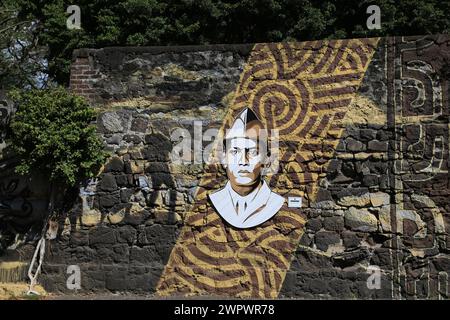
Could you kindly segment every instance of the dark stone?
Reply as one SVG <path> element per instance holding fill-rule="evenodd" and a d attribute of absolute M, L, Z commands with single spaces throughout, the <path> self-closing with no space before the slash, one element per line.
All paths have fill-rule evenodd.
<path fill-rule="evenodd" d="M 115 134 L 105 139 L 105 140 L 108 145 L 120 145 L 121 140 L 121 136 L 119 134 Z"/>
<path fill-rule="evenodd" d="M 149 265 L 157 263 L 162 263 L 162 261 L 155 246 L 146 246 L 142 248 L 135 246 L 131 247 L 131 252 L 130 259 L 132 263 L 140 263 L 144 264 Z"/>
<path fill-rule="evenodd" d="M 116 243 L 116 233 L 114 229 L 106 227 L 100 227 L 96 229 L 95 229 L 90 232 L 89 233 L 89 241 L 90 245 L 101 244 L 112 244 Z"/>
<path fill-rule="evenodd" d="M 135 272 L 139 275 L 135 277 L 135 285 L 134 290 L 141 292 L 151 293 L 155 292 L 160 276 L 163 270 L 163 267 L 158 267 L 160 268 L 155 267 L 153 271 L 154 272 L 143 274 L 141 273 L 143 272 Z"/>
<path fill-rule="evenodd" d="M 175 244 L 176 240 L 178 236 L 178 230 L 176 226 L 170 225 L 165 225 L 155 224 L 145 228 L 146 239 L 150 242 L 158 246 L 159 245 Z"/>
<path fill-rule="evenodd" d="M 320 216 L 321 213 L 320 210 L 315 209 L 311 208 L 304 208 L 303 212 L 306 216 L 309 219 L 314 218 Z"/>
<path fill-rule="evenodd" d="M 380 190 L 388 190 L 390 189 L 390 185 L 389 180 L 390 179 L 388 174 L 384 174 L 379 177 L 379 186 Z"/>
<path fill-rule="evenodd" d="M 330 289 L 331 293 L 334 297 L 343 298 L 349 297 L 351 292 L 350 287 L 350 283 L 346 281 L 341 279 L 334 278 L 329 281 L 328 285 Z"/>
<path fill-rule="evenodd" d="M 306 226 L 305 224 L 307 230 L 310 230 L 315 232 L 319 231 L 322 227 L 322 223 L 320 218 L 312 218 L 314 219 L 310 219 L 306 222 Z"/>
<path fill-rule="evenodd" d="M 354 179 L 350 177 L 348 177 L 341 173 L 338 173 L 338 174 L 331 178 L 330 181 L 331 183 L 336 184 L 348 184 L 354 181 Z"/>
<path fill-rule="evenodd" d="M 404 219 L 403 222 L 403 226 L 404 236 L 411 237 L 418 232 L 418 228 L 415 222 L 407 219 Z"/>
<path fill-rule="evenodd" d="M 358 174 L 353 163 L 351 162 L 344 162 L 342 165 L 342 173 L 346 176 L 354 179 L 357 178 Z"/>
<path fill-rule="evenodd" d="M 370 187 L 377 186 L 379 183 L 379 179 L 377 175 L 369 174 L 364 176 L 362 182 L 363 186 Z"/>
<path fill-rule="evenodd" d="M 110 208 L 120 203 L 120 194 L 118 191 L 113 193 L 99 194 L 99 204 L 101 208 Z"/>
<path fill-rule="evenodd" d="M 326 190 L 327 189 L 320 188 L 317 193 L 316 200 L 316 202 L 327 201 L 332 201 L 333 199 L 331 195 L 330 191 Z"/>
<path fill-rule="evenodd" d="M 123 223 L 128 224 L 135 226 L 136 226 L 142 223 L 148 219 L 149 219 L 151 215 L 149 211 L 144 209 L 137 214 L 130 215 L 126 215 L 123 221 Z"/>
<path fill-rule="evenodd" d="M 133 189 L 121 189 L 120 192 L 120 198 L 121 202 L 126 203 L 128 203 L 129 202 L 131 197 L 133 194 Z"/>
<path fill-rule="evenodd" d="M 335 216 L 331 217 L 325 217 L 323 221 L 323 224 L 325 229 L 331 231 L 340 231 L 344 229 L 344 218 L 340 216 Z"/>
<path fill-rule="evenodd" d="M 285 276 L 285 278 L 283 282 L 282 287 L 280 291 L 280 297 L 293 297 L 295 294 L 295 290 L 297 286 L 297 282 L 296 280 L 297 276 L 296 272 L 288 271 Z"/>
<path fill-rule="evenodd" d="M 158 134 L 149 134 L 145 136 L 145 142 L 146 146 L 142 151 L 145 158 L 150 161 L 160 161 L 162 162 L 170 160 L 170 154 L 172 150 L 172 142 L 165 136 L 161 134 L 157 133 Z"/>
<path fill-rule="evenodd" d="M 118 242 L 122 243 L 126 243 L 131 244 L 135 242 L 136 237 L 137 233 L 136 229 L 131 226 L 125 225 L 127 226 L 123 226 L 118 229 Z"/>
<path fill-rule="evenodd" d="M 137 144 L 141 143 L 142 141 L 141 137 L 137 136 L 139 135 L 129 134 L 125 134 L 123 138 L 126 142 L 130 143 Z"/>
<path fill-rule="evenodd" d="M 109 192 L 110 191 L 115 191 L 118 187 L 114 175 L 110 173 L 107 173 L 102 176 L 99 188 L 100 190 Z"/>
<path fill-rule="evenodd" d="M 130 161 L 125 161 L 124 164 L 124 172 L 127 174 L 132 174 L 133 172 L 132 170 Z"/>
<path fill-rule="evenodd" d="M 433 264 L 437 271 L 450 272 L 450 258 L 446 257 L 437 257 L 432 260 Z"/>
<path fill-rule="evenodd" d="M 106 173 L 109 172 L 123 172 L 124 168 L 124 164 L 121 158 L 114 156 L 109 161 L 105 166 L 104 172 Z"/>
<path fill-rule="evenodd" d="M 146 227 L 139 225 L 141 226 L 137 226 L 136 229 L 138 233 L 137 234 L 137 243 L 139 246 L 143 246 L 144 245 L 149 244 L 149 242 L 146 237 L 145 228 Z"/>
<path fill-rule="evenodd" d="M 146 168 L 146 173 L 170 173 L 170 169 L 168 163 L 166 162 L 152 162 L 148 164 Z"/>
<path fill-rule="evenodd" d="M 130 186 L 129 175 L 125 174 L 119 174 L 115 176 L 117 186 L 120 187 L 125 187 Z"/>
<path fill-rule="evenodd" d="M 167 187 L 171 189 L 175 189 L 176 188 L 175 183 L 173 179 L 173 176 L 169 173 L 152 173 L 151 175 L 151 179 L 153 187 L 156 188 L 163 185 L 163 184 Z"/>
<path fill-rule="evenodd" d="M 376 161 L 371 161 L 367 163 L 368 167 L 369 167 L 370 173 L 379 175 L 386 174 L 386 173 L 388 169 L 388 164 L 385 162 L 380 161 L 374 162 Z"/>
<path fill-rule="evenodd" d="M 323 209 L 320 211 L 320 215 L 323 217 L 330 217 L 334 216 L 335 212 L 334 210 L 330 209 Z"/>
<path fill-rule="evenodd" d="M 336 232 L 328 231 L 320 231 L 316 233 L 315 238 L 315 242 L 316 246 L 318 249 L 323 251 L 327 251 L 329 245 L 336 244 L 340 242 L 340 238 L 338 234 Z"/>
<path fill-rule="evenodd" d="M 370 173 L 370 169 L 368 167 L 366 162 L 362 162 L 358 161 L 359 162 L 355 162 L 355 165 L 354 163 L 356 173 L 359 175 L 369 174 Z"/>
<path fill-rule="evenodd" d="M 148 127 L 148 119 L 140 118 L 134 118 L 131 125 L 131 130 L 137 132 L 145 133 Z"/>
<path fill-rule="evenodd" d="M 130 158 L 133 160 L 143 160 L 144 158 L 144 156 L 142 150 L 138 149 L 139 150 L 131 150 L 129 154 Z"/>
<path fill-rule="evenodd" d="M 130 249 L 129 251 L 129 246 L 126 244 L 117 244 L 112 247 L 113 254 L 112 258 L 115 263 L 128 263 L 129 259 Z"/>
<path fill-rule="evenodd" d="M 367 283 L 367 281 L 358 281 L 353 284 L 354 288 L 355 286 L 354 292 L 355 290 L 354 294 L 360 298 L 367 299 L 368 299 L 373 293 L 374 295 L 376 290 L 372 290 L 368 288 Z M 370 277 L 369 276 L 369 274 L 365 274 L 366 278 Z"/>
<path fill-rule="evenodd" d="M 340 253 L 333 256 L 332 261 L 333 259 L 333 265 L 338 267 L 343 268 L 355 265 L 357 263 L 368 258 L 369 256 L 369 251 L 366 249 L 360 249 L 352 251 Z"/>
<path fill-rule="evenodd" d="M 107 264 L 111 264 L 114 263 L 113 257 L 114 255 L 111 244 L 106 245 L 104 244 L 96 244 L 95 247 L 95 254 L 93 259 L 91 260 L 95 260 L 99 262 Z M 76 257 L 80 257 L 84 255 L 83 251 Z"/>
<path fill-rule="evenodd" d="M 380 152 L 387 152 L 388 148 L 388 144 L 386 141 L 382 141 L 374 140 L 373 141 L 369 141 L 368 145 L 368 149 L 371 151 Z"/>
<path fill-rule="evenodd" d="M 341 165 L 341 161 L 338 159 L 331 159 L 329 162 L 327 169 L 327 173 L 329 174 L 331 173 L 335 173 L 339 171 Z"/>
<path fill-rule="evenodd" d="M 71 246 L 84 246 L 89 244 L 89 239 L 88 234 L 82 231 L 79 231 L 75 232 L 71 232 L 70 237 L 70 242 Z"/>
<path fill-rule="evenodd" d="M 369 189 L 367 188 L 349 187 L 347 188 L 345 188 L 339 191 L 337 194 L 338 199 L 348 196 L 361 196 L 364 194 L 369 192 Z"/>
<path fill-rule="evenodd" d="M 112 273 L 107 275 L 105 283 L 106 283 L 106 288 L 111 291 L 118 291 L 122 292 L 127 291 L 133 287 L 132 283 L 129 278 L 129 277 L 126 272 L 114 272 Z"/>
<path fill-rule="evenodd" d="M 159 255 L 162 259 L 164 264 L 167 262 L 171 251 L 176 242 L 177 237 L 178 239 L 179 230 L 176 226 L 170 225 L 163 225 L 155 224 L 145 228 L 146 241 L 151 244 L 155 246 L 158 251 Z"/>
<path fill-rule="evenodd" d="M 391 139 L 392 135 L 393 136 L 391 132 L 389 131 L 383 130 L 379 130 L 377 133 L 376 139 L 380 141 L 385 141 Z"/>
<path fill-rule="evenodd" d="M 379 244 L 380 244 L 384 247 L 388 247 L 390 245 L 387 245 L 392 237 L 392 235 L 390 234 L 376 233 L 372 233 L 367 236 L 366 240 L 369 244 L 370 245 L 376 246 Z"/>
<path fill-rule="evenodd" d="M 339 152 L 343 152 L 347 151 L 345 149 L 345 145 L 344 140 L 340 140 L 338 143 L 337 148 L 336 146 L 336 151 Z"/>
<path fill-rule="evenodd" d="M 62 267 L 57 267 L 61 270 L 49 270 L 50 268 L 46 266 L 46 267 L 42 269 L 42 274 L 39 281 L 47 292 L 67 292 L 66 281 L 67 281 L 65 272 Z M 83 285 L 83 279 L 82 282 Z"/>
<path fill-rule="evenodd" d="M 348 231 L 344 231 L 342 234 L 342 238 L 344 246 L 348 249 L 354 248 L 358 247 L 361 241 L 361 240 L 354 232 Z"/>
<path fill-rule="evenodd" d="M 316 271 L 318 268 L 323 269 L 332 268 L 332 264 L 330 258 L 321 254 L 319 254 L 311 250 L 306 249 L 302 248 L 298 248 L 296 252 L 293 260 L 291 266 L 291 271 L 302 271 L 300 272 L 309 271 Z"/>
<path fill-rule="evenodd" d="M 313 237 L 308 234 L 309 233 L 304 233 L 301 238 L 300 241 L 300 245 L 305 246 L 307 247 L 311 245 L 313 241 Z"/>
<path fill-rule="evenodd" d="M 346 147 L 348 151 L 354 152 L 358 152 L 363 151 L 366 149 L 365 145 L 361 142 L 350 137 L 346 139 Z"/>
<path fill-rule="evenodd" d="M 375 139 L 377 134 L 377 131 L 370 129 L 361 129 L 360 131 L 360 135 L 361 139 L 365 140 L 366 141 L 370 141 Z"/>
<path fill-rule="evenodd" d="M 97 291 L 102 291 L 106 290 L 105 285 L 105 276 L 103 279 L 99 280 L 96 279 L 98 274 L 102 274 L 102 272 L 100 271 L 86 271 L 88 272 L 84 272 L 84 276 L 81 279 L 81 286 L 83 291 L 90 291 L 88 292 Z"/>
<path fill-rule="evenodd" d="M 389 248 L 376 248 L 373 252 L 370 262 L 371 265 L 373 265 L 377 266 L 382 269 L 391 270 L 392 268 L 392 255 Z"/>
<path fill-rule="evenodd" d="M 322 294 L 327 292 L 328 291 L 328 287 L 327 282 L 321 279 L 311 279 L 307 285 L 308 291 L 312 293 L 313 294 Z"/>

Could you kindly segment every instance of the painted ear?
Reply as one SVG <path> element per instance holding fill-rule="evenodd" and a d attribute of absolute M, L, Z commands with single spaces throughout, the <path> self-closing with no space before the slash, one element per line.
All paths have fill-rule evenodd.
<path fill-rule="evenodd" d="M 263 168 L 261 174 L 264 175 L 268 175 L 266 174 L 270 173 L 271 164 L 271 160 L 269 156 L 265 157 L 263 164 Z"/>
<path fill-rule="evenodd" d="M 278 153 L 272 153 L 271 151 L 270 156 L 267 156 L 264 162 L 264 166 L 263 173 L 265 175 L 271 174 L 275 174 L 278 172 L 279 166 Z"/>
<path fill-rule="evenodd" d="M 221 164 L 224 168 L 227 168 L 226 159 L 226 153 L 222 151 L 218 153 L 219 155 L 219 160 Z"/>

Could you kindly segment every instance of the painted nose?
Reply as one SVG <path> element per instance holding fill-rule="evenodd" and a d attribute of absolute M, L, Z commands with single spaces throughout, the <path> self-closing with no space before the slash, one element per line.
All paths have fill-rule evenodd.
<path fill-rule="evenodd" d="M 245 149 L 244 152 L 241 153 L 239 160 L 239 165 L 248 165 L 249 163 L 249 158 L 248 153 Z"/>

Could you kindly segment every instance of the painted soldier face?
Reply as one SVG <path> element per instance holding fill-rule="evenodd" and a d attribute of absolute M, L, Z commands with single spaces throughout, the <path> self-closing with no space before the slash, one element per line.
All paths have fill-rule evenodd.
<path fill-rule="evenodd" d="M 229 146 L 227 146 L 226 156 L 226 165 L 227 175 L 232 185 L 239 186 L 250 186 L 259 182 L 261 178 L 261 173 L 265 157 L 259 150 L 257 141 L 247 138 L 234 138 L 229 141 Z"/>
<path fill-rule="evenodd" d="M 263 124 L 251 109 L 245 108 L 236 118 L 230 127 L 225 133 L 220 159 L 227 173 L 228 181 L 224 187 L 207 195 L 218 214 L 231 225 L 238 228 L 251 228 L 265 222 L 278 212 L 283 205 L 285 199 L 271 190 L 263 178 L 266 168 L 270 167 L 270 152 L 268 148 L 269 139 Z"/>

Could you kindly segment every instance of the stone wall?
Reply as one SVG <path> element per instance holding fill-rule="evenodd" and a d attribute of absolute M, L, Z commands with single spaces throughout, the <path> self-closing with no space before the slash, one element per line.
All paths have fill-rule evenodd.
<path fill-rule="evenodd" d="M 119 292 L 146 293 L 164 296 L 195 295 L 246 297 L 357 298 L 425 298 L 448 299 L 450 263 L 448 233 L 450 228 L 449 143 L 449 91 L 450 39 L 446 36 L 427 36 L 231 46 L 83 49 L 75 51 L 71 75 L 71 88 L 91 101 L 98 112 L 97 127 L 111 155 L 98 178 L 81 189 L 78 204 L 68 215 L 61 235 L 48 249 L 42 280 L 47 290 L 66 293 L 67 265 L 79 265 L 81 272 L 81 292 Z M 280 170 L 266 179 L 271 188 L 285 197 L 302 196 L 303 207 L 285 209 L 266 224 L 246 231 L 237 230 L 223 222 L 210 206 L 205 195 L 224 183 L 222 166 L 193 162 L 175 165 L 169 155 L 182 138 L 173 134 L 177 128 L 184 128 L 194 137 L 212 128 L 224 130 L 245 106 L 251 107 L 268 128 L 280 130 Z M 211 142 L 200 140 L 203 148 Z"/>
<path fill-rule="evenodd" d="M 83 290 L 125 291 L 143 293 L 153 293 L 177 238 L 187 210 L 194 201 L 195 191 L 203 170 L 201 164 L 173 165 L 170 160 L 170 153 L 181 137 L 171 140 L 171 133 L 178 128 L 186 129 L 194 135 L 195 122 L 202 123 L 204 129 L 219 127 L 250 51 L 251 45 L 236 46 L 150 48 L 115 48 L 75 51 L 71 74 L 71 89 L 93 101 L 98 109 L 98 130 L 112 156 L 103 168 L 98 180 L 82 189 L 79 206 L 71 213 L 61 240 L 51 251 L 45 269 L 45 284 L 51 290 L 66 290 L 65 272 L 68 264 L 78 264 L 82 271 Z"/>

